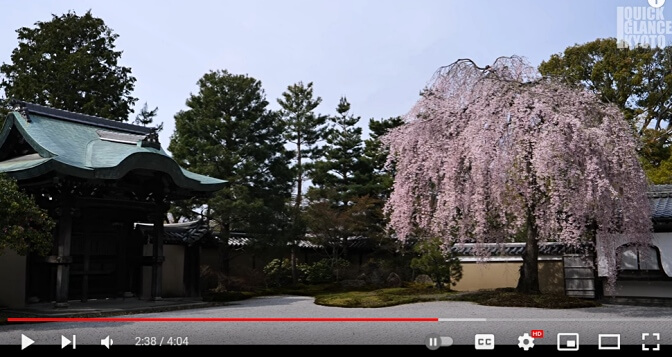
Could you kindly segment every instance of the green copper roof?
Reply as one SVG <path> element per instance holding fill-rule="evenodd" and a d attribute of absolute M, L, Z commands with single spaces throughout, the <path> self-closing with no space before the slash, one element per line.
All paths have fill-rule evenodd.
<path fill-rule="evenodd" d="M 222 188 L 225 181 L 187 171 L 178 165 L 160 146 L 156 134 L 153 129 L 55 109 L 24 102 L 14 102 L 18 104 L 17 111 L 10 112 L 0 132 L 0 158 L 5 150 L 12 150 L 7 142 L 16 140 L 17 133 L 32 148 L 33 152 L 16 154 L 0 162 L 0 172 L 5 172 L 19 180 L 34 178 L 49 172 L 54 172 L 86 179 L 119 180 L 132 170 L 141 169 L 166 173 L 179 188 L 200 192 L 211 192 Z"/>

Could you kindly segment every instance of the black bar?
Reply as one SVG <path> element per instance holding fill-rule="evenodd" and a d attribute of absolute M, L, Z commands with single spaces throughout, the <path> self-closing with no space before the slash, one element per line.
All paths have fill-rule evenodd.
<path fill-rule="evenodd" d="M 290 353 L 355 353 L 359 354 L 370 353 L 377 355 L 388 352 L 395 356 L 399 353 L 410 354 L 406 356 L 451 356 L 467 354 L 472 355 L 502 356 L 502 353 L 509 353 L 524 354 L 525 356 L 557 354 L 564 355 L 580 355 L 568 352 L 575 352 L 615 356 L 621 353 L 649 354 L 653 356 L 669 355 L 672 350 L 672 345 L 660 345 L 658 351 L 652 350 L 655 346 L 646 346 L 650 351 L 643 351 L 641 345 L 621 345 L 619 350 L 600 350 L 594 345 L 582 345 L 578 351 L 559 351 L 555 345 L 537 345 L 526 351 L 516 345 L 497 345 L 491 350 L 476 350 L 473 345 L 466 345 L 444 346 L 432 351 L 424 345 L 277 345 L 208 345 L 158 346 L 113 345 L 108 348 L 101 345 L 77 345 L 75 350 L 70 345 L 63 348 L 59 345 L 31 345 L 22 350 L 18 342 L 16 345 L 0 345 L 0 356 L 18 356 L 22 354 L 29 355 L 36 353 L 47 353 L 53 355 L 73 356 L 79 353 L 89 356 L 94 352 L 98 356 L 135 352 L 150 353 L 156 352 L 167 353 L 172 351 L 186 353 L 200 353 L 211 352 L 229 354 L 235 351 L 270 353 L 274 355 L 285 352 Z"/>

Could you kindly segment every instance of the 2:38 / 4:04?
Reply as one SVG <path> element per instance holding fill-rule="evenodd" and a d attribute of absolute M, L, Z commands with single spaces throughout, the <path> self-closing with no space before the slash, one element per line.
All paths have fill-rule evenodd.
<path fill-rule="evenodd" d="M 166 345 L 171 346 L 186 346 L 189 344 L 188 337 L 177 336 L 163 337 L 151 337 L 148 336 L 144 337 L 135 337 L 135 346 L 162 346 Z"/>

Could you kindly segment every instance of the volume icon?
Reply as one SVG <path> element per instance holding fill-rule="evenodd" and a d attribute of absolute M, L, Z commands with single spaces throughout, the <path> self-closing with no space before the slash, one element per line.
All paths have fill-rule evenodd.
<path fill-rule="evenodd" d="M 101 345 L 102 345 L 109 349 L 112 344 L 113 344 L 113 340 L 109 336 L 105 337 L 107 338 L 101 339 Z"/>

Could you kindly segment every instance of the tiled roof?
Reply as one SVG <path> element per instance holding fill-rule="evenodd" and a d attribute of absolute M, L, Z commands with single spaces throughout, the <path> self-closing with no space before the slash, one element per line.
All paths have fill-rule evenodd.
<path fill-rule="evenodd" d="M 164 224 L 164 244 L 178 244 L 190 246 L 198 242 L 208 235 L 210 232 L 206 223 L 200 220 L 189 222 L 168 224 Z M 135 228 L 139 230 L 150 242 L 153 237 L 153 233 L 154 225 L 150 223 L 136 223 Z"/>
<path fill-rule="evenodd" d="M 652 208 L 652 219 L 655 221 L 672 221 L 672 185 L 652 185 L 649 189 L 648 196 L 651 202 Z"/>
<path fill-rule="evenodd" d="M 652 208 L 652 216 L 655 221 L 659 221 L 672 220 L 672 197 L 660 197 L 656 198 L 651 198 Z"/>
<path fill-rule="evenodd" d="M 648 191 L 649 197 L 668 197 L 672 196 L 672 185 L 650 185 Z"/>
<path fill-rule="evenodd" d="M 253 239 L 249 237 L 244 233 L 240 232 L 232 232 L 229 241 L 229 246 L 241 247 L 249 245 L 252 243 Z M 370 240 L 364 237 L 355 237 L 348 239 L 348 248 L 353 249 L 364 248 L 371 244 Z M 297 244 L 299 248 L 314 249 L 324 248 L 322 245 L 316 244 L 308 240 L 300 240 Z"/>
<path fill-rule="evenodd" d="M 453 252 L 460 256 L 475 256 L 479 255 L 479 248 L 491 256 L 521 256 L 525 247 L 525 243 L 485 243 L 481 244 L 471 243 L 466 243 L 464 244 L 455 244 L 452 248 Z M 590 248 L 588 246 L 579 248 L 574 247 L 560 243 L 548 242 L 550 243 L 539 243 L 539 256 L 560 256 L 564 254 L 568 254 L 581 253 Z"/>
<path fill-rule="evenodd" d="M 177 186 L 190 197 L 192 192 L 211 192 L 220 189 L 225 185 L 224 181 L 185 170 L 160 147 L 156 133 L 149 128 L 47 107 L 25 102 L 15 101 L 16 109 L 8 114 L 0 131 L 0 150 L 7 152 L 11 152 L 19 136 L 32 150 L 24 155 L 16 157 L 5 157 L 0 163 L 0 172 L 5 172 L 18 180 L 30 179 L 52 171 L 84 179 L 104 179 L 115 180 L 123 178 L 128 172 L 137 169 L 146 169 L 167 174 Z"/>

